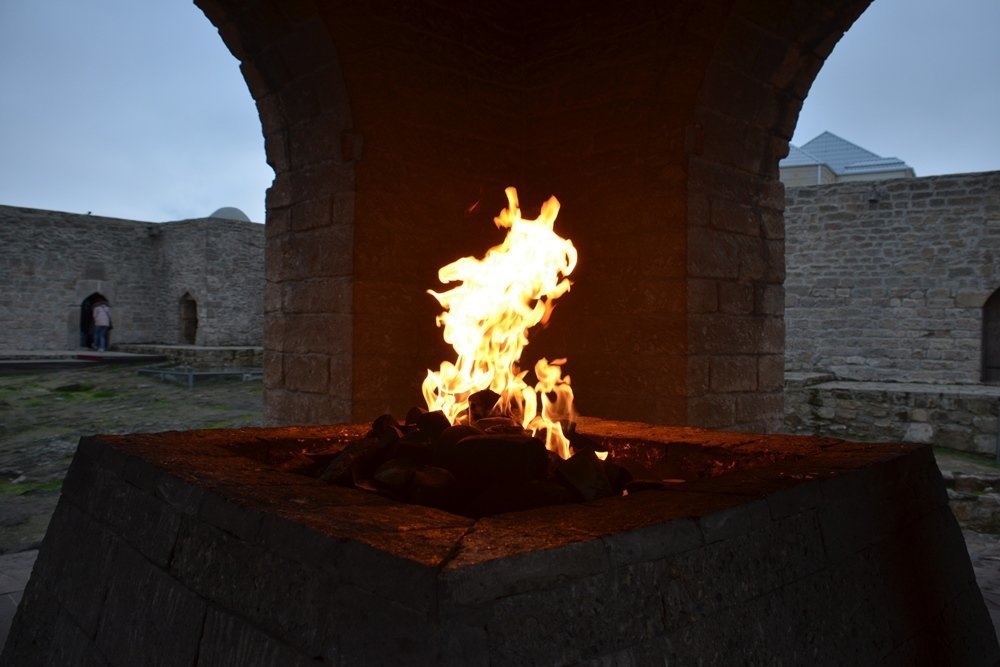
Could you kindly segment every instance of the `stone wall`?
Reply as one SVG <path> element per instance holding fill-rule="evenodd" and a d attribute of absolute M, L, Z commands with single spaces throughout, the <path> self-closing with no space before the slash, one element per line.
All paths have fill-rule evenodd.
<path fill-rule="evenodd" d="M 987 298 L 1000 286 L 1000 171 L 869 183 L 845 183 L 787 189 L 786 194 L 786 367 L 792 371 L 827 371 L 842 379 L 975 383 L 981 380 L 982 350 L 982 308 Z"/>
<path fill-rule="evenodd" d="M 786 378 L 785 405 L 785 432 L 829 436 L 868 442 L 914 442 L 966 451 L 993 455 L 998 449 L 998 412 L 1000 408 L 1000 386 L 978 385 L 950 385 L 923 383 L 839 381 L 827 374 L 787 373 Z"/>
<path fill-rule="evenodd" d="M 230 220 L 189 220 L 162 225 L 164 278 L 160 293 L 166 331 L 179 332 L 174 340 L 162 342 L 180 343 L 180 300 L 187 292 L 197 301 L 198 321 L 196 344 L 206 346 L 229 345 L 261 345 L 263 336 L 264 230 L 260 224 Z"/>
<path fill-rule="evenodd" d="M 205 345 L 260 345 L 262 335 L 263 251 L 263 225 L 223 219 L 200 219 L 160 224 L 0 205 L 0 312 L 4 313 L 0 333 L 0 350 L 61 350 L 78 348 L 80 304 L 95 291 L 106 297 L 112 305 L 113 321 L 112 343 L 177 343 L 180 337 L 179 299 L 187 290 L 198 300 L 198 343 Z"/>

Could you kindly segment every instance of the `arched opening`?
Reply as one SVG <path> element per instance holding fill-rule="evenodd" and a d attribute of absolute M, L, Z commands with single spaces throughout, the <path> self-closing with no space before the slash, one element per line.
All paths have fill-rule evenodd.
<path fill-rule="evenodd" d="M 107 302 L 108 300 L 104 295 L 98 292 L 93 292 L 82 301 L 80 305 L 79 328 L 79 346 L 82 348 L 95 348 L 95 329 L 94 324 L 93 309 L 96 304 L 100 302 Z"/>
<path fill-rule="evenodd" d="M 983 351 L 983 371 L 982 378 L 985 383 L 1000 383 L 1000 289 L 997 289 L 985 302 L 982 315 L 983 327 L 982 347 Z"/>
<path fill-rule="evenodd" d="M 837 40 L 869 3 L 842 0 L 818 15 L 811 5 L 786 1 L 711 3 L 633 3 L 625 13 L 600 2 L 584 2 L 569 22 L 559 7 L 434 7 L 416 17 L 391 4 L 376 11 L 352 11 L 328 2 L 290 12 L 274 1 L 245 6 L 232 0 L 196 0 L 237 57 L 260 112 L 268 161 L 277 174 L 267 197 L 268 258 L 265 303 L 265 407 L 268 419 L 281 424 L 366 419 L 388 407 L 403 412 L 416 401 L 420 378 L 442 359 L 433 301 L 417 296 L 435 285 L 438 266 L 489 247 L 490 217 L 500 210 L 503 186 L 517 185 L 525 207 L 556 193 L 564 203 L 563 228 L 581 252 L 574 299 L 567 299 L 552 327 L 533 341 L 532 355 L 567 356 L 587 415 L 765 431 L 780 424 L 782 413 L 783 192 L 777 168 L 812 80 Z M 372 43 L 392 45 L 381 60 L 365 55 Z M 477 47 L 469 49 L 469 29 L 475 29 Z M 407 114 L 391 113 L 405 98 Z M 462 216 L 474 201 L 478 212 Z"/>
<path fill-rule="evenodd" d="M 186 292 L 179 301 L 180 315 L 180 343 L 190 345 L 196 345 L 198 324 L 197 303 L 190 293 Z"/>

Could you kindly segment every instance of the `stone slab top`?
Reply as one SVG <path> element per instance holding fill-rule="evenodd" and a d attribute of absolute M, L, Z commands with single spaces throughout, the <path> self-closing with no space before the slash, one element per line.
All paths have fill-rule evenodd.
<path fill-rule="evenodd" d="M 651 530 L 663 533 L 662 549 L 694 549 L 728 532 L 745 530 L 809 499 L 789 498 L 798 488 L 915 454 L 934 460 L 927 445 L 850 443 L 831 438 L 723 432 L 584 418 L 577 429 L 608 444 L 613 456 L 667 456 L 678 448 L 702 453 L 708 475 L 664 488 L 588 502 L 550 506 L 475 520 L 425 506 L 401 503 L 365 491 L 336 486 L 311 477 L 281 470 L 278 461 L 296 452 L 334 452 L 367 432 L 368 425 L 299 426 L 92 436 L 81 440 L 78 456 L 134 483 L 155 490 L 178 481 L 200 493 L 199 507 L 205 507 L 208 496 L 263 517 L 276 517 L 306 528 L 315 537 L 330 543 L 334 551 L 345 544 L 359 543 L 388 556 L 445 572 L 485 566 L 493 561 L 600 544 L 600 561 L 643 558 L 632 545 L 633 535 Z M 798 494 L 804 498 L 816 492 L 816 484 Z"/>

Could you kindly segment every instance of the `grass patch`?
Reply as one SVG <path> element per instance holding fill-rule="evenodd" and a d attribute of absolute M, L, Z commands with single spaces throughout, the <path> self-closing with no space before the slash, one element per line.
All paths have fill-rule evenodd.
<path fill-rule="evenodd" d="M 65 391 L 61 389 L 53 390 L 60 392 L 51 397 L 57 401 L 63 401 L 67 400 L 80 401 L 114 398 L 118 396 L 118 391 L 107 389 L 94 389 L 88 385 L 80 385 L 81 389 L 75 389 L 71 391 Z"/>
<path fill-rule="evenodd" d="M 939 455 L 960 459 L 996 469 L 1000 471 L 1000 466 L 997 462 L 994 455 L 974 453 L 939 447 L 932 447 L 936 457 Z"/>
<path fill-rule="evenodd" d="M 61 490 L 62 484 L 62 480 L 53 480 L 46 482 L 26 482 L 15 484 L 8 481 L 0 481 L 0 495 L 24 495 L 28 493 L 35 492 L 56 491 Z"/>
<path fill-rule="evenodd" d="M 58 386 L 51 390 L 55 392 L 72 393 L 79 393 L 88 391 L 93 389 L 93 385 L 84 383 L 73 383 L 69 384 Z"/>
<path fill-rule="evenodd" d="M 98 390 L 89 392 L 89 397 L 96 399 L 101 399 L 112 398 L 118 395 L 117 391 L 111 390 Z"/>
<path fill-rule="evenodd" d="M 210 430 L 213 429 L 224 429 L 230 427 L 232 424 L 232 420 L 223 420 L 225 421 L 212 422 L 202 425 L 201 428 Z"/>

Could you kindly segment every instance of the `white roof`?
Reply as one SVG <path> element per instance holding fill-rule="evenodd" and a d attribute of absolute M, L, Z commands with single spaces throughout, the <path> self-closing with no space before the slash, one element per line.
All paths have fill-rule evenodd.
<path fill-rule="evenodd" d="M 826 131 L 800 147 L 789 145 L 789 155 L 779 163 L 779 168 L 815 165 L 825 165 L 838 175 L 865 173 L 875 173 L 887 171 L 912 170 L 910 166 L 898 158 L 879 156 L 830 132 Z"/>

